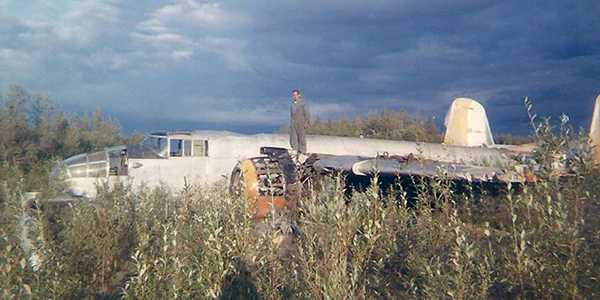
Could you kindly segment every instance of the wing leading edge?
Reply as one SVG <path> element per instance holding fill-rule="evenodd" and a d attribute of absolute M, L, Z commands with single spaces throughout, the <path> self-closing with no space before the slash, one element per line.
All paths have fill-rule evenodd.
<path fill-rule="evenodd" d="M 376 174 L 380 176 L 413 176 L 426 177 L 447 176 L 454 180 L 473 182 L 502 183 L 522 183 L 526 181 L 527 177 L 520 172 L 502 169 L 494 167 L 453 164 L 429 160 L 420 160 L 409 154 L 409 156 L 367 158 L 356 156 L 325 156 L 315 161 L 313 165 L 317 170 L 325 172 L 340 172 L 351 175 L 360 176 L 368 176 Z"/>

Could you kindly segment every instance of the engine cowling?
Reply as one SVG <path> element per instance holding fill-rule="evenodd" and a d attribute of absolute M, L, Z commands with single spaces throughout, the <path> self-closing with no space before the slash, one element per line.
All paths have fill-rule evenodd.
<path fill-rule="evenodd" d="M 276 209 L 283 210 L 285 206 L 285 198 L 286 180 L 282 168 L 278 162 L 268 157 L 255 157 L 240 161 L 232 171 L 230 186 L 230 191 L 232 195 L 240 196 L 246 200 L 248 209 L 257 218 L 264 218 L 271 209 Z"/>

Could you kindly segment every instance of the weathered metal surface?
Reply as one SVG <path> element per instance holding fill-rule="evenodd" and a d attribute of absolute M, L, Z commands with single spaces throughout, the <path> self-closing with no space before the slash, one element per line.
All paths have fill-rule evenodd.
<path fill-rule="evenodd" d="M 445 121 L 446 130 L 444 142 L 447 145 L 472 147 L 481 146 L 489 146 L 494 144 L 488 120 L 483 106 L 474 100 L 466 98 L 456 98 L 453 102 L 448 111 Z"/>
<path fill-rule="evenodd" d="M 206 141 L 206 156 L 187 156 L 183 154 L 172 156 L 163 149 L 161 158 L 151 158 L 147 155 L 131 155 L 127 156 L 128 176 L 88 176 L 75 179 L 70 177 L 71 192 L 78 196 L 95 196 L 96 186 L 105 182 L 111 184 L 121 181 L 132 184 L 133 190 L 142 185 L 150 187 L 164 184 L 176 190 L 183 188 L 185 184 L 210 184 L 227 178 L 236 164 L 247 158 L 260 156 L 260 147 L 267 146 L 289 148 L 288 136 L 280 134 L 267 134 L 245 135 L 226 132 L 204 131 L 193 131 L 186 135 L 178 132 L 172 136 L 167 131 L 155 136 L 169 139 L 168 147 L 174 145 L 170 142 L 184 137 L 192 141 Z M 499 168 L 509 167 L 514 161 L 500 151 L 479 147 L 458 147 L 439 144 L 329 136 L 307 136 L 309 153 L 321 153 L 335 155 L 352 155 L 364 157 L 376 157 L 382 153 L 401 156 L 413 155 L 420 158 L 457 164 L 480 166 L 491 166 Z M 75 160 L 77 156 L 64 161 Z M 191 154 L 196 151 L 193 145 Z M 139 145 L 131 149 L 138 149 Z"/>
<path fill-rule="evenodd" d="M 119 182 L 131 183 L 134 190 L 143 185 L 150 187 L 164 184 L 177 191 L 187 184 L 210 184 L 226 179 L 239 161 L 261 155 L 261 147 L 289 148 L 289 136 L 282 134 L 267 134 L 245 135 L 231 132 L 198 130 L 192 131 L 155 132 L 139 145 L 129 146 L 92 154 L 75 156 L 66 160 L 57 168 L 56 177 L 66 181 L 73 195 L 95 197 L 96 186 L 106 183 L 110 185 Z M 441 144 L 331 136 L 307 136 L 308 153 L 319 153 L 321 160 L 314 165 L 333 168 L 340 168 L 347 172 L 352 172 L 353 162 L 370 158 L 377 158 L 384 154 L 389 157 L 407 157 L 411 155 L 420 161 L 438 162 L 438 164 L 429 163 L 427 168 L 417 169 L 417 164 L 394 165 L 400 162 L 388 162 L 379 166 L 390 164 L 390 173 L 396 169 L 418 171 L 429 174 L 435 169 L 439 168 L 477 180 L 495 177 L 508 181 L 517 180 L 511 172 L 521 175 L 522 165 L 533 152 L 535 145 L 508 146 L 494 145 L 483 107 L 472 99 L 458 98 L 453 103 L 447 119 L 446 144 Z M 596 102 L 590 133 L 590 139 L 594 147 L 600 140 L 600 95 Z M 126 157 L 118 162 L 125 165 L 118 174 L 111 172 L 115 167 L 119 149 L 126 149 Z M 600 146 L 594 149 L 594 161 L 600 164 Z M 338 156 L 328 158 L 322 155 Z M 104 155 L 104 160 L 96 158 Z M 290 172 L 284 172 L 288 177 Z"/>
<path fill-rule="evenodd" d="M 267 157 L 256 157 L 258 158 L 247 159 L 240 162 L 233 171 L 232 180 L 240 180 L 241 182 L 232 182 L 232 184 L 242 184 L 244 195 L 247 201 L 248 210 L 252 212 L 255 217 L 264 218 L 269 210 L 274 207 L 283 209 L 286 202 L 284 196 L 286 181 L 279 164 Z M 238 174 L 242 175 L 237 179 Z"/>
<path fill-rule="evenodd" d="M 372 175 L 375 173 L 386 176 L 424 176 L 428 177 L 443 176 L 447 176 L 452 179 L 473 182 L 502 182 L 521 183 L 525 181 L 524 177 L 515 171 L 509 171 L 494 167 L 462 165 L 429 160 L 420 160 L 411 155 L 410 156 L 386 158 L 368 158 L 356 156 L 330 156 L 322 158 L 314 163 L 314 167 L 319 171 L 334 172 L 340 172 L 360 176 Z"/>
<path fill-rule="evenodd" d="M 402 162 L 390 160 L 380 160 L 372 159 L 357 162 L 352 165 L 352 172 L 356 175 L 367 175 L 376 172 L 383 175 L 438 177 L 444 176 L 456 180 L 462 180 L 470 182 L 519 183 L 524 183 L 524 178 L 515 172 L 506 172 L 499 168 L 451 164 L 438 162 L 429 162 L 425 163 L 416 161 L 408 162 Z"/>

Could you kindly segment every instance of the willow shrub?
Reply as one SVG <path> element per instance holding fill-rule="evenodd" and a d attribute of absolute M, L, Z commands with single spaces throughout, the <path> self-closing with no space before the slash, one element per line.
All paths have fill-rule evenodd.
<path fill-rule="evenodd" d="M 0 221 L 0 297 L 5 298 L 39 298 L 70 299 L 77 298 L 178 299 L 201 298 L 304 298 L 357 299 L 372 298 L 436 298 L 458 299 L 493 298 L 598 298 L 600 263 L 598 172 L 591 164 L 585 138 L 562 123 L 556 129 L 544 120 L 536 129 L 539 150 L 533 158 L 540 167 L 537 181 L 520 188 L 500 186 L 498 195 L 453 189 L 451 181 L 443 176 L 426 182 L 415 182 L 417 194 L 410 209 L 400 185 L 392 195 L 381 192 L 375 176 L 369 189 L 347 196 L 340 178 L 331 179 L 322 191 L 307 188 L 299 202 L 299 218 L 291 221 L 285 214 L 274 213 L 262 221 L 252 220 L 244 199 L 230 197 L 224 184 L 207 187 L 187 187 L 181 191 L 172 191 L 165 187 L 132 191 L 125 187 L 99 187 L 99 197 L 95 200 L 59 205 L 48 201 L 51 190 L 44 192 L 30 211 L 30 235 L 39 263 L 33 270 L 20 243 L 24 175 L 17 167 L 4 164 Z M 573 149 L 567 161 L 560 161 L 561 149 Z"/>

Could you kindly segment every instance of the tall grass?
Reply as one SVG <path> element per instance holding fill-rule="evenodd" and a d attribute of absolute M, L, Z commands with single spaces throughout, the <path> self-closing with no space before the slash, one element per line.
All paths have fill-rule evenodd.
<path fill-rule="evenodd" d="M 382 193 L 375 176 L 368 190 L 347 195 L 340 178 L 332 178 L 322 191 L 307 187 L 298 202 L 299 217 L 296 221 L 275 212 L 260 222 L 251 218 L 243 199 L 230 196 L 224 186 L 201 187 L 190 186 L 178 192 L 164 187 L 131 192 L 126 186 L 111 188 L 101 186 L 96 200 L 59 205 L 47 202 L 54 190 L 44 191 L 29 213 L 30 236 L 40 262 L 33 270 L 27 259 L 32 255 L 23 251 L 19 241 L 24 177 L 18 167 L 4 164 L 2 171 L 9 175 L 1 187 L 0 252 L 0 297 L 4 299 L 40 299 L 123 298 L 129 299 L 252 298 L 258 299 L 299 298 L 304 299 L 427 298 L 462 299 L 485 298 L 599 298 L 600 202 L 598 198 L 599 177 L 586 151 L 575 151 L 567 164 L 556 164 L 557 154 L 566 144 L 572 149 L 585 149 L 583 137 L 562 124 L 553 130 L 550 122 L 543 121 L 536 138 L 541 150 L 533 158 L 542 166 L 536 182 L 519 189 L 503 187 L 498 195 L 468 191 L 457 194 L 445 176 L 418 183 L 416 203 L 408 208 L 401 187 L 393 194 Z M 557 176 L 558 169 L 570 176 Z"/>

